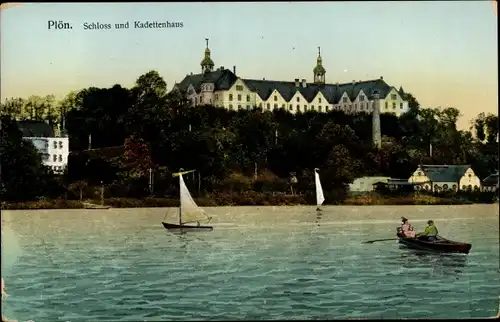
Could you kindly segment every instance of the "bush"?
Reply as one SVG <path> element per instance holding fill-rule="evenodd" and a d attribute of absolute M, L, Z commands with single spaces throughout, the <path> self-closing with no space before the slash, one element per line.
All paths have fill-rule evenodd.
<path fill-rule="evenodd" d="M 2 203 L 2 209 L 9 210 L 25 210 L 48 209 L 84 209 L 83 204 L 79 201 L 60 199 L 56 199 L 52 200 L 44 200 L 23 202 L 13 203 Z"/>

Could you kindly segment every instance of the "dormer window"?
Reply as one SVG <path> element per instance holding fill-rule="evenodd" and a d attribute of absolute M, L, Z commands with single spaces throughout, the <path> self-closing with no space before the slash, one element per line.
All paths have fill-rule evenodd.
<path fill-rule="evenodd" d="M 243 86 L 241 85 L 236 85 L 236 90 L 239 91 L 243 91 Z"/>
<path fill-rule="evenodd" d="M 300 101 L 300 97 L 296 97 L 296 101 L 299 102 Z"/>
<path fill-rule="evenodd" d="M 365 96 L 364 95 L 360 95 L 359 99 L 360 101 L 364 101 L 365 100 Z"/>
<path fill-rule="evenodd" d="M 395 94 L 391 94 L 391 100 L 397 100 L 397 95 Z"/>
<path fill-rule="evenodd" d="M 277 96 L 275 94 L 274 99 L 274 101 L 277 101 Z"/>
<path fill-rule="evenodd" d="M 318 100 L 319 103 L 322 103 L 322 99 L 320 97 Z"/>
<path fill-rule="evenodd" d="M 347 103 L 347 97 L 343 97 L 343 103 Z"/>

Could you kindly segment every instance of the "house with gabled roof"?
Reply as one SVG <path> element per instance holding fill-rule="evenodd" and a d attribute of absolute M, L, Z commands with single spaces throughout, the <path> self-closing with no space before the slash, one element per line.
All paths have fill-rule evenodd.
<path fill-rule="evenodd" d="M 55 133 L 54 128 L 44 121 L 26 120 L 17 122 L 19 128 L 22 133 L 23 139 L 32 143 L 42 157 L 42 161 L 44 165 L 52 169 L 56 173 L 62 173 L 67 165 L 68 164 L 69 146 L 69 139 L 67 135 L 61 135 L 60 130 Z"/>
<path fill-rule="evenodd" d="M 349 83 L 326 83 L 326 73 L 319 46 L 316 65 L 313 69 L 313 82 L 307 82 L 305 78 L 284 81 L 248 79 L 237 76 L 235 66 L 232 71 L 223 67 L 214 70 L 215 65 L 211 57 L 211 52 L 208 46 L 208 38 L 203 60 L 201 62 L 201 74 L 189 74 L 179 83 L 175 84 L 173 90 L 182 92 L 195 106 L 208 104 L 233 110 L 242 109 L 248 109 L 258 107 L 265 111 L 270 111 L 281 109 L 294 113 L 311 111 L 326 112 L 334 110 L 343 111 L 347 113 L 373 113 L 376 99 L 381 113 L 392 113 L 398 116 L 408 111 L 408 103 L 405 99 L 405 94 L 402 87 L 398 90 L 384 81 L 383 76 L 378 79 L 359 81 L 354 80 Z"/>
<path fill-rule="evenodd" d="M 408 180 L 408 182 L 422 184 L 414 186 L 417 190 L 421 189 L 434 192 L 449 191 L 456 191 L 463 190 L 467 191 L 474 190 L 476 191 L 480 189 L 481 183 L 480 179 L 475 174 L 470 165 L 419 165 Z"/>
<path fill-rule="evenodd" d="M 498 171 L 495 173 L 493 173 L 483 179 L 482 184 L 482 191 L 492 191 L 490 192 L 498 191 L 499 187 L 499 175 Z"/>

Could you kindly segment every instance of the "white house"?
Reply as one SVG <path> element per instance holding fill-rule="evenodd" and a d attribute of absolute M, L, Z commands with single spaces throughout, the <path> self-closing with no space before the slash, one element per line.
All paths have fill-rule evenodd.
<path fill-rule="evenodd" d="M 378 182 L 386 183 L 387 184 L 390 178 L 391 177 L 377 176 L 364 176 L 366 177 L 357 178 L 350 184 L 349 185 L 349 191 L 355 193 L 365 192 L 369 192 L 374 191 L 374 187 L 373 185 Z"/>
<path fill-rule="evenodd" d="M 470 165 L 421 165 L 420 164 L 408 180 L 410 183 L 421 183 L 414 188 L 418 189 L 422 189 L 435 192 L 444 191 L 473 190 L 479 190 L 481 185 L 481 181 L 475 174 Z"/>
<path fill-rule="evenodd" d="M 307 82 L 305 78 L 287 81 L 261 80 L 240 78 L 236 73 L 236 66 L 232 71 L 222 66 L 215 70 L 207 40 L 204 58 L 201 63 L 201 74 L 188 74 L 181 82 L 174 85 L 173 90 L 180 91 L 195 105 L 203 105 L 208 104 L 233 110 L 258 107 L 265 111 L 272 111 L 278 109 L 283 109 L 293 113 L 310 111 L 327 112 L 334 110 L 341 110 L 349 114 L 365 112 L 370 114 L 373 110 L 374 94 L 379 93 L 380 113 L 392 113 L 399 116 L 408 111 L 408 102 L 404 100 L 405 94 L 401 86 L 399 90 L 387 84 L 382 77 L 374 80 L 354 80 L 348 83 L 326 84 L 326 70 L 320 53 L 318 53 L 317 62 L 313 70 L 313 82 Z"/>
<path fill-rule="evenodd" d="M 67 165 L 68 164 L 69 148 L 69 137 L 61 137 L 55 136 L 52 128 L 46 122 L 26 121 L 22 121 L 18 122 L 20 130 L 23 134 L 23 139 L 32 142 L 35 147 L 42 156 L 43 165 L 50 167 L 55 173 L 62 173 Z"/>

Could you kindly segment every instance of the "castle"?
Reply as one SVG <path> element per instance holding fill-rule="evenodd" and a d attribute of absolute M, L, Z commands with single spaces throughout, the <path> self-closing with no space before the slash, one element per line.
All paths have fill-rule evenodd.
<path fill-rule="evenodd" d="M 319 46 L 316 65 L 313 69 L 313 82 L 309 83 L 304 79 L 294 79 L 294 81 L 281 81 L 248 79 L 237 76 L 235 66 L 232 71 L 223 67 L 214 70 L 215 65 L 211 57 L 211 52 L 206 38 L 206 47 L 203 60 L 201 62 L 201 73 L 187 75 L 181 82 L 174 85 L 173 90 L 177 90 L 184 94 L 191 101 L 194 106 L 207 104 L 232 110 L 245 109 L 256 107 L 269 111 L 284 109 L 292 113 L 311 111 L 326 112 L 337 110 L 350 114 L 364 112 L 373 114 L 375 105 L 375 96 L 378 96 L 378 108 L 380 113 L 392 113 L 399 116 L 408 111 L 408 102 L 404 100 L 404 92 L 402 88 L 398 90 L 394 87 L 387 84 L 382 77 L 374 80 L 356 81 L 341 84 L 337 83 L 331 84 L 326 84 L 326 70 L 323 65 L 323 61 Z"/>

